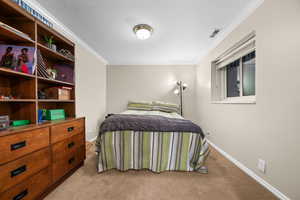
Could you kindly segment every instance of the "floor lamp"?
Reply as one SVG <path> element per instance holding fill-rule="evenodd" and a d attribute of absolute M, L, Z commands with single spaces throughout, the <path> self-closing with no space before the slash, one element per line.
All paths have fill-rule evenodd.
<path fill-rule="evenodd" d="M 180 99 L 180 113 L 182 117 L 183 115 L 183 91 L 187 88 L 187 84 L 182 81 L 177 81 L 177 87 L 174 91 L 174 94 L 178 95 Z"/>

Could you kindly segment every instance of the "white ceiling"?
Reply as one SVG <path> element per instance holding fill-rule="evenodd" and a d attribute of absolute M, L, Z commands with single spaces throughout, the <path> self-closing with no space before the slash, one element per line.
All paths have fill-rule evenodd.
<path fill-rule="evenodd" d="M 209 36 L 215 28 L 220 28 L 224 31 L 239 17 L 242 15 L 255 0 L 105 0 L 37 0 L 39 3 L 72 31 L 112 65 L 127 65 L 134 64 L 138 65 L 165 64 L 194 64 L 198 63 L 201 56 L 206 53 L 209 48 L 217 38 L 211 40 Z M 138 23 L 145 23 L 151 25 L 154 29 L 153 35 L 150 39 L 142 41 L 137 39 L 133 33 L 132 28 Z"/>

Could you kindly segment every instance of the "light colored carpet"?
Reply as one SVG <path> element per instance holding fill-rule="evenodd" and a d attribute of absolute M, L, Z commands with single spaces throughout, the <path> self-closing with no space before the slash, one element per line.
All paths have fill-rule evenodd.
<path fill-rule="evenodd" d="M 152 199 L 161 200 L 272 200 L 277 198 L 254 180 L 248 176 L 213 149 L 208 159 L 207 164 L 209 170 L 209 174 L 202 174 L 195 172 L 165 172 L 158 174 L 153 173 L 149 171 L 136 171 L 120 172 L 115 170 L 111 170 L 100 174 L 96 173 L 96 156 L 93 152 L 93 148 L 89 143 L 87 154 L 87 159 L 84 166 L 78 170 L 68 179 L 45 198 L 45 200 L 154 200 Z"/>

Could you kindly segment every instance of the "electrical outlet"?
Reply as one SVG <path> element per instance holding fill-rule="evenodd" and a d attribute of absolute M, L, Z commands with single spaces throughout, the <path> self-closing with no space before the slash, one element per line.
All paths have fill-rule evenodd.
<path fill-rule="evenodd" d="M 261 173 L 266 173 L 266 161 L 261 159 L 258 159 L 258 165 L 257 166 L 259 171 L 263 172 Z"/>

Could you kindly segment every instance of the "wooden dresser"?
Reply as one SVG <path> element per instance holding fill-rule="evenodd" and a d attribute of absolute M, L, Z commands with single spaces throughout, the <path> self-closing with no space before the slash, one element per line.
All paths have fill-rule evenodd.
<path fill-rule="evenodd" d="M 40 125 L 31 125 L 0 132 L 0 200 L 28 200 L 41 199 L 57 186 L 83 164 L 85 159 L 85 118 L 75 118 L 73 119 L 63 120 Z"/>

